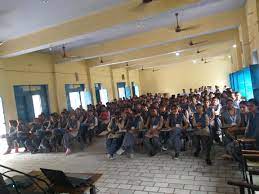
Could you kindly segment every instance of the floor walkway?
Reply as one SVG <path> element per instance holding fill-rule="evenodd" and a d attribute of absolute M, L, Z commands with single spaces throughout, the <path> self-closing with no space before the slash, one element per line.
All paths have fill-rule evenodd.
<path fill-rule="evenodd" d="M 182 154 L 179 160 L 172 160 L 168 154 L 159 154 L 151 158 L 142 154 L 136 154 L 134 159 L 129 159 L 125 156 L 121 156 L 115 160 L 111 161 L 105 158 L 104 139 L 98 138 L 93 146 L 87 148 L 85 152 L 79 152 L 67 157 L 62 153 L 40 154 L 32 155 L 27 153 L 11 154 L 6 156 L 0 155 L 0 162 L 1 164 L 10 166 L 22 171 L 27 172 L 41 167 L 59 169 L 68 172 L 98 172 L 104 174 L 97 184 L 98 189 L 100 194 L 160 194 L 164 193 L 177 194 L 238 194 L 239 190 L 225 184 L 227 180 L 240 179 L 240 175 L 235 164 L 226 161 L 215 159 L 213 161 L 213 166 L 207 166 L 203 160 L 192 157 L 190 152 L 186 152 Z"/>

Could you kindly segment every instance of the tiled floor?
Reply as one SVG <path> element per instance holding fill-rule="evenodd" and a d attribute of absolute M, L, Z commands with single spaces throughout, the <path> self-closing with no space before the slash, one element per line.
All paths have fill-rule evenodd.
<path fill-rule="evenodd" d="M 42 167 L 60 169 L 69 172 L 99 172 L 104 174 L 97 184 L 96 184 L 100 194 L 139 194 L 172 193 L 176 194 L 180 193 L 189 194 L 219 194 L 224 193 L 226 194 L 239 193 L 238 190 L 226 184 L 227 180 L 239 179 L 240 175 L 235 164 L 221 160 L 213 159 L 213 166 L 207 166 L 203 160 L 192 157 L 190 152 L 186 152 L 182 154 L 179 160 L 174 160 L 167 154 L 163 153 L 151 158 L 142 154 L 136 154 L 134 159 L 129 159 L 125 156 L 121 156 L 115 160 L 111 161 L 105 158 L 104 139 L 98 138 L 93 146 L 87 148 L 85 152 L 79 152 L 67 157 L 62 154 L 38 154 L 34 155 L 28 154 L 13 154 L 6 156 L 0 155 L 0 164 L 7 165 L 26 172 Z M 218 148 L 214 149 L 216 153 Z"/>

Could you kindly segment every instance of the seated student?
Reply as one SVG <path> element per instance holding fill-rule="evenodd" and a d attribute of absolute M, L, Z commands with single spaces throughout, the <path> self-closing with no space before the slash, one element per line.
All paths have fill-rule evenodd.
<path fill-rule="evenodd" d="M 139 133 L 138 133 L 143 127 L 143 120 L 140 114 L 135 109 L 133 112 L 129 109 L 127 113 L 127 116 L 125 120 L 125 126 L 126 132 L 123 138 L 123 141 L 121 147 L 117 152 L 118 155 L 120 155 L 125 152 L 128 153 L 130 158 L 133 158 L 134 144 L 137 137 Z"/>
<path fill-rule="evenodd" d="M 227 140 L 225 145 L 226 153 L 228 154 L 224 154 L 222 157 L 225 159 L 235 159 L 235 160 L 240 162 L 240 160 L 239 153 L 237 153 L 238 145 L 235 143 L 233 138 L 230 137 L 232 136 L 234 137 L 237 133 L 240 135 L 244 135 L 246 128 L 248 124 L 248 111 L 247 102 L 243 101 L 241 102 L 240 103 L 240 120 L 237 126 L 230 127 L 230 128 L 226 130 L 226 132 L 229 138 L 225 137 L 228 141 Z"/>
<path fill-rule="evenodd" d="M 76 115 L 73 113 L 71 113 L 71 115 L 66 127 L 67 130 L 63 137 L 63 143 L 66 150 L 65 154 L 68 155 L 72 153 L 71 146 L 72 148 L 72 141 L 73 139 L 78 137 L 79 132 L 80 122 L 76 119 Z"/>
<path fill-rule="evenodd" d="M 10 154 L 13 147 L 14 145 L 15 149 L 15 153 L 18 153 L 18 148 L 19 148 L 16 141 L 17 137 L 17 126 L 18 124 L 16 120 L 10 120 L 9 123 L 10 129 L 9 127 L 9 132 L 10 133 L 6 134 L 6 138 L 8 147 L 5 153 L 4 154 L 4 155 L 9 154 Z"/>
<path fill-rule="evenodd" d="M 39 150 L 43 152 L 50 152 L 57 149 L 57 144 L 58 144 L 56 136 L 57 136 L 58 130 L 58 125 L 59 125 L 57 116 L 53 112 L 50 117 L 49 123 L 45 131 L 45 135 L 42 139 L 40 143 Z"/>
<path fill-rule="evenodd" d="M 107 129 L 109 133 L 107 137 L 106 144 L 107 153 L 107 157 L 110 159 L 114 159 L 115 158 L 115 154 L 119 148 L 121 144 L 121 139 L 122 133 L 120 133 L 124 128 L 124 120 L 121 116 L 120 112 L 116 112 L 115 115 L 116 116 L 113 116 L 107 128 Z"/>
<path fill-rule="evenodd" d="M 223 128 L 224 128 L 225 134 L 224 139 L 223 137 L 223 142 L 225 146 L 232 141 L 232 139 L 228 137 L 228 131 L 232 129 L 230 128 L 235 128 L 235 127 L 240 125 L 241 118 L 240 117 L 240 110 L 235 108 L 233 104 L 233 100 L 232 99 L 228 99 L 226 102 L 226 107 L 221 114 L 222 129 Z"/>
<path fill-rule="evenodd" d="M 92 143 L 92 140 L 94 136 L 95 132 L 96 128 L 97 130 L 98 124 L 98 120 L 96 116 L 94 114 L 93 110 L 88 110 L 86 120 L 84 122 L 85 126 L 86 124 L 87 130 L 87 136 L 89 143 Z"/>
<path fill-rule="evenodd" d="M 204 151 L 205 151 L 206 157 L 206 163 L 209 165 L 213 164 L 212 163 L 210 158 L 210 154 L 212 143 L 210 135 L 209 126 L 209 119 L 208 115 L 204 112 L 204 108 L 201 104 L 197 104 L 196 106 L 197 114 L 196 112 L 192 118 L 192 124 L 195 130 L 194 140 L 194 144 L 196 148 L 196 150 L 194 154 L 195 157 L 198 157 L 201 150 L 201 144 Z"/>
<path fill-rule="evenodd" d="M 188 125 L 188 121 L 184 115 L 184 114 L 179 112 L 179 106 L 175 105 L 173 105 L 171 110 L 171 114 L 168 117 L 166 123 L 166 128 L 169 129 L 170 129 L 169 136 L 168 144 L 173 145 L 175 150 L 175 155 L 174 159 L 178 159 L 181 149 L 181 138 L 183 130 L 187 129 Z"/>
<path fill-rule="evenodd" d="M 204 98 L 204 110 L 207 115 L 208 115 L 209 119 L 209 126 L 211 133 L 212 134 L 214 133 L 212 132 L 214 127 L 215 127 L 215 112 L 213 108 L 213 107 L 210 106 L 210 101 L 207 97 L 205 100 Z"/>
<path fill-rule="evenodd" d="M 99 122 L 98 130 L 96 132 L 97 135 L 101 133 L 106 130 L 107 130 L 107 127 L 110 121 L 110 114 L 109 112 L 103 104 L 100 109 L 99 119 L 98 124 Z"/>
<path fill-rule="evenodd" d="M 159 115 L 163 117 L 163 122 L 162 129 L 166 129 L 166 122 L 169 114 L 166 109 L 166 106 L 165 105 L 161 105 L 159 109 Z M 169 132 L 164 130 L 162 131 L 161 131 L 159 135 L 160 135 L 160 139 L 162 143 L 162 144 L 166 144 L 167 141 L 169 137 Z M 165 146 L 161 147 L 164 148 L 164 147 Z"/>
<path fill-rule="evenodd" d="M 153 108 L 150 111 L 150 115 L 148 119 L 147 124 L 146 126 L 148 130 L 146 134 L 145 133 L 144 145 L 147 151 L 150 156 L 154 156 L 157 152 L 159 150 L 161 150 L 162 146 L 162 145 L 159 138 L 160 129 L 161 131 L 163 124 L 163 117 L 158 114 L 157 109 Z"/>
<path fill-rule="evenodd" d="M 35 147 L 35 146 L 32 142 L 32 134 L 30 133 L 30 129 L 22 120 L 18 120 L 17 133 L 17 141 L 20 145 L 21 144 L 25 146 L 25 151 L 30 151 L 32 154 L 37 152 L 37 147 Z"/>
<path fill-rule="evenodd" d="M 218 98 L 217 97 L 213 97 L 211 103 L 210 107 L 211 106 L 213 108 L 215 116 L 214 122 L 214 126 L 212 128 L 212 136 L 215 141 L 216 142 L 220 144 L 221 144 L 220 133 L 221 135 L 221 127 L 220 129 L 221 123 L 220 117 L 221 115 L 221 109 L 222 107 Z"/>

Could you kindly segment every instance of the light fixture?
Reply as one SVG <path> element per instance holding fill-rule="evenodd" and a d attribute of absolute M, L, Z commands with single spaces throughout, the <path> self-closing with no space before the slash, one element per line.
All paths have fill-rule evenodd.
<path fill-rule="evenodd" d="M 197 62 L 197 60 L 192 60 L 192 61 L 195 65 Z"/>
<path fill-rule="evenodd" d="M 236 48 L 238 46 L 235 44 L 231 47 Z"/>
<path fill-rule="evenodd" d="M 228 58 L 231 58 L 231 55 L 229 55 Z"/>
<path fill-rule="evenodd" d="M 180 56 L 180 53 L 178 52 L 175 53 L 176 56 Z"/>

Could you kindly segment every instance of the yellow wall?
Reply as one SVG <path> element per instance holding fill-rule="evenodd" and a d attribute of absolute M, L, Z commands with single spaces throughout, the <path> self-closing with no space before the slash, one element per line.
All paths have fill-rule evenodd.
<path fill-rule="evenodd" d="M 220 58 L 214 59 L 209 63 L 205 64 L 204 63 L 194 64 L 191 62 L 181 63 L 172 65 L 165 68 L 162 68 L 158 71 L 153 72 L 152 70 L 148 70 L 140 71 L 140 77 L 142 93 L 152 92 L 153 93 L 167 93 L 174 94 L 181 93 L 183 88 L 187 89 L 192 88 L 198 88 L 205 85 L 212 86 L 217 85 L 221 86 L 228 85 L 228 76 L 231 71 L 232 65 L 229 59 Z"/>
<path fill-rule="evenodd" d="M 246 6 L 245 6 L 248 29 L 249 41 L 247 44 L 251 46 L 250 47 L 251 52 L 256 51 L 257 51 L 259 55 L 259 1 L 257 0 L 247 0 Z"/>
<path fill-rule="evenodd" d="M 72 63 L 59 64 L 55 64 L 55 79 L 57 95 L 57 99 L 59 111 L 60 111 L 67 107 L 66 101 L 65 84 L 84 84 L 87 90 L 88 89 L 89 91 L 88 84 L 87 75 L 86 71 L 85 64 L 84 62 L 70 62 Z M 79 79 L 77 82 L 76 78 L 75 73 L 78 73 L 78 77 Z"/>
<path fill-rule="evenodd" d="M 99 67 L 90 68 L 90 76 L 87 76 L 87 65 L 84 61 L 80 62 L 73 62 L 61 64 L 55 64 L 51 55 L 39 53 L 31 53 L 33 54 L 24 55 L 17 57 L 0 60 L 0 96 L 3 97 L 3 101 L 5 110 L 6 121 L 13 119 L 17 119 L 17 115 L 15 99 L 13 85 L 40 85 L 44 84 L 48 85 L 49 103 L 51 113 L 57 111 L 59 112 L 66 108 L 66 103 L 65 84 L 85 84 L 86 89 L 89 90 L 88 86 L 90 82 L 93 93 L 93 99 L 96 104 L 94 85 L 94 83 L 102 83 L 104 87 L 108 90 L 109 100 L 116 98 L 117 94 L 117 87 L 116 83 L 121 81 L 121 73 L 125 74 L 126 79 L 126 68 L 116 69 L 111 69 L 111 67 Z M 130 74 L 131 78 L 130 82 L 134 81 L 139 84 L 139 79 Z M 78 82 L 74 73 L 78 73 L 79 77 Z M 113 94 L 113 90 L 115 90 L 115 97 Z"/>
<path fill-rule="evenodd" d="M 13 85 L 37 85 L 44 84 L 48 85 L 50 110 L 53 111 L 57 111 L 56 92 L 55 94 L 54 82 L 53 65 L 51 56 L 46 54 L 37 54 L 33 53 L 35 54 L 24 55 L 17 57 L 3 60 L 2 63 L 4 67 L 3 74 L 4 72 L 4 87 L 0 95 L 3 96 L 3 100 L 5 109 L 6 117 L 7 120 L 12 119 L 16 119 L 17 117 L 15 99 Z"/>

